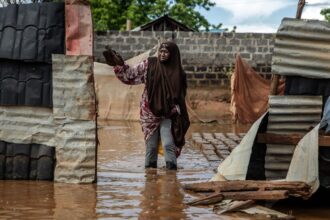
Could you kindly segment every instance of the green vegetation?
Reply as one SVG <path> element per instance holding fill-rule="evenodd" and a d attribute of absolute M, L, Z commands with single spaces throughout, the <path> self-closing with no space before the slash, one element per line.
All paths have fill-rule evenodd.
<path fill-rule="evenodd" d="M 132 28 L 139 26 L 153 20 L 166 14 L 193 29 L 198 30 L 204 29 L 207 30 L 212 26 L 199 12 L 195 10 L 198 7 L 208 10 L 216 4 L 208 0 L 170 0 L 172 1 L 164 0 L 91 0 L 91 1 L 95 29 L 99 31 L 112 30 L 124 30 L 126 27 L 126 20 L 129 19 L 132 21 Z"/>
<path fill-rule="evenodd" d="M 321 10 L 321 15 L 323 15 L 324 16 L 326 21 L 330 22 L 330 8 L 326 8 Z"/>

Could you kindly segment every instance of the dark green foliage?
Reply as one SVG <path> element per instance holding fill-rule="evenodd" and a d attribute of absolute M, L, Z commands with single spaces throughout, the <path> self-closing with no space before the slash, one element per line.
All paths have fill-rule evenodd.
<path fill-rule="evenodd" d="M 99 31 L 112 30 L 124 30 L 126 27 L 126 20 L 130 18 L 134 27 L 142 25 L 166 14 L 178 21 L 193 29 L 198 30 L 204 29 L 208 31 L 210 24 L 205 17 L 195 10 L 198 7 L 208 10 L 215 4 L 209 0 L 174 0 L 170 1 L 164 0 L 97 0 L 91 0 L 95 29 Z"/>
<path fill-rule="evenodd" d="M 326 8 L 321 10 L 321 15 L 323 15 L 324 16 L 326 21 L 330 22 L 330 8 Z"/>

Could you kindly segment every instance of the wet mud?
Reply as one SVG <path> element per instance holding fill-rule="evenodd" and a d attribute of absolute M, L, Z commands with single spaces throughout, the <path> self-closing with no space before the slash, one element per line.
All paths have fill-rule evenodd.
<path fill-rule="evenodd" d="M 145 150 L 142 131 L 139 123 L 114 121 L 99 122 L 99 135 L 100 145 L 98 149 L 98 182 L 94 184 L 79 185 L 73 184 L 63 184 L 44 181 L 0 181 L 0 219 L 226 219 L 264 219 L 259 217 L 236 214 L 220 216 L 213 213 L 212 207 L 195 207 L 184 205 L 189 201 L 197 197 L 193 194 L 183 191 L 181 184 L 208 181 L 214 174 L 209 163 L 201 153 L 199 149 L 195 149 L 190 143 L 190 138 L 187 139 L 187 144 L 178 160 L 178 171 L 166 171 L 164 159 L 161 155 L 158 160 L 158 169 L 144 170 L 144 158 Z M 295 213 L 298 219 L 330 219 L 330 208 L 324 207 L 318 209 L 315 207 L 290 209 L 286 203 L 275 208 L 286 213 Z M 247 131 L 248 126 L 242 126 L 211 124 L 192 124 L 187 137 L 193 132 L 227 132 L 238 133 Z M 316 209 L 319 214 L 315 214 Z"/>

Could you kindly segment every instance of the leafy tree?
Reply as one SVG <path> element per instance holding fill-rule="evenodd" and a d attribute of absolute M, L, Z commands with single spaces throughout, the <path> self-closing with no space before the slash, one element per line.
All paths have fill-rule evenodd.
<path fill-rule="evenodd" d="M 127 13 L 129 7 L 131 6 L 132 0 L 90 0 L 92 9 L 95 30 L 101 31 L 110 30 L 120 30 L 125 29 L 126 25 Z"/>
<path fill-rule="evenodd" d="M 31 3 L 48 2 L 61 2 L 65 0 L 0 0 L 0 6 L 4 7 L 10 4 L 18 4 Z"/>
<path fill-rule="evenodd" d="M 321 10 L 321 15 L 323 15 L 324 16 L 326 21 L 330 22 L 330 8 L 326 8 Z"/>
<path fill-rule="evenodd" d="M 94 20 L 96 30 L 112 30 L 125 29 L 126 21 L 127 18 L 131 20 L 134 27 L 139 26 L 153 20 L 166 14 L 193 29 L 198 30 L 203 29 L 208 30 L 211 24 L 199 12 L 195 10 L 198 7 L 208 10 L 216 4 L 209 0 L 134 0 L 91 0 Z"/>

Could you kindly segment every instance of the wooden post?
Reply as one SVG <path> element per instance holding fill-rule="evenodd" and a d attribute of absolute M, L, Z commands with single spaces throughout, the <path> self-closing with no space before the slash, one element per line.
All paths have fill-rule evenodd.
<path fill-rule="evenodd" d="M 297 8 L 296 17 L 297 19 L 301 19 L 302 12 L 306 2 L 304 1 L 306 0 L 299 0 Z"/>
<path fill-rule="evenodd" d="M 273 74 L 271 79 L 270 94 L 271 95 L 277 95 L 277 90 L 279 82 L 279 80 L 280 76 L 275 74 Z"/>
<path fill-rule="evenodd" d="M 126 24 L 126 31 L 131 31 L 132 23 L 130 19 L 127 19 Z"/>

